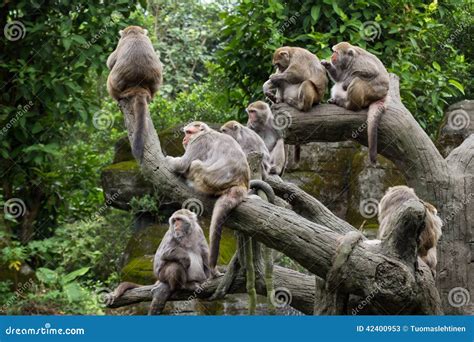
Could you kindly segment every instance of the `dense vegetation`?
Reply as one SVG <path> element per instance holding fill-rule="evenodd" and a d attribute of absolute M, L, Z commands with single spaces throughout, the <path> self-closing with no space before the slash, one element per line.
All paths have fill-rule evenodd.
<path fill-rule="evenodd" d="M 130 234 L 132 214 L 110 209 L 98 211 L 105 204 L 100 184 L 100 170 L 113 159 L 113 143 L 124 134 L 123 118 L 105 89 L 107 55 L 115 48 L 119 30 L 130 24 L 146 26 L 165 67 L 164 86 L 150 108 L 157 130 L 195 119 L 221 123 L 230 118 L 244 119 L 244 108 L 249 101 L 262 98 L 261 85 L 272 70 L 270 59 L 274 48 L 283 45 L 304 46 L 323 59 L 330 55 L 330 46 L 344 39 L 378 54 L 390 71 L 400 75 L 403 101 L 422 126 L 434 137 L 445 109 L 460 98 L 473 98 L 473 84 L 468 82 L 473 71 L 472 9 L 462 1 L 426 2 L 415 0 L 405 3 L 390 0 L 386 5 L 370 0 L 344 1 L 259 1 L 213 2 L 157 0 L 149 1 L 104 1 L 99 5 L 84 4 L 79 1 L 47 1 L 41 4 L 22 0 L 0 4 L 0 25 L 5 35 L 0 52 L 0 78 L 3 90 L 0 95 L 0 206 L 12 199 L 21 199 L 26 209 L 25 215 L 18 216 L 5 210 L 0 217 L 0 309 L 10 313 L 101 313 L 100 298 L 89 295 L 114 284 L 118 278 L 118 261 Z M 34 272 L 37 281 L 29 285 L 24 274 Z"/>

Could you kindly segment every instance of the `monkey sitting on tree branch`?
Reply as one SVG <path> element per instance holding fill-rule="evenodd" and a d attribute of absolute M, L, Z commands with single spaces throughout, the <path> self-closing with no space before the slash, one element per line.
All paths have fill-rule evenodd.
<path fill-rule="evenodd" d="M 345 239 L 341 232 L 346 229 L 349 233 L 357 229 L 344 225 L 343 230 L 331 213 L 325 213 L 325 225 L 318 224 L 320 218 L 315 217 L 313 222 L 286 208 L 277 208 L 273 205 L 250 197 L 245 197 L 229 214 L 226 221 L 228 227 L 244 233 L 272 248 L 281 251 L 321 278 L 331 277 L 335 262 L 340 259 L 340 244 L 345 241 L 350 242 L 350 253 L 344 252 L 344 263 L 338 263 L 341 294 L 353 294 L 362 298 L 372 293 L 374 302 L 385 303 L 391 312 L 415 314 L 440 314 L 440 303 L 430 269 L 426 264 L 413 262 L 417 259 L 417 241 L 420 230 L 412 228 L 424 225 L 425 207 L 416 201 L 409 201 L 394 218 L 395 230 L 403 231 L 403 234 L 392 234 L 394 240 L 402 236 L 408 240 L 397 244 L 384 244 L 388 249 L 368 243 L 364 236 L 357 239 Z M 175 168 L 163 155 L 159 141 L 147 112 L 146 119 L 149 124 L 144 126 L 143 139 L 146 148 L 143 152 L 142 172 L 149 178 L 159 192 L 165 194 L 170 200 L 180 203 L 189 198 L 195 198 L 202 201 L 205 215 L 210 216 L 216 199 L 193 190 L 175 174 Z M 354 112 L 332 105 L 320 105 L 312 108 L 308 114 L 312 114 L 309 120 L 296 109 L 283 106 L 279 109 L 287 110 L 293 119 L 285 135 L 289 141 L 305 142 L 314 138 L 313 134 L 294 134 L 299 131 L 312 127 L 313 120 L 321 123 L 322 118 L 327 118 L 329 124 L 323 124 L 313 132 L 325 131 L 321 136 L 332 135 L 331 139 L 345 139 L 352 136 L 352 131 L 329 125 L 335 120 L 344 121 L 353 129 L 357 129 L 366 120 L 366 111 Z M 135 138 L 134 133 L 139 119 L 129 98 L 119 99 L 132 146 Z M 402 104 L 396 104 L 386 110 L 392 114 L 383 118 L 396 117 L 399 123 L 401 119 L 410 122 Z M 385 135 L 379 142 L 382 153 L 386 152 L 383 148 L 389 145 Z M 389 247 L 403 244 L 407 247 L 402 254 Z M 394 139 L 389 143 L 405 145 L 405 142 Z M 342 118 L 331 118 L 339 113 L 347 114 Z M 337 313 L 343 313 L 344 307 L 337 307 Z M 425 152 L 430 152 L 430 146 L 423 146 Z M 386 123 L 382 120 L 380 127 L 383 131 Z M 131 295 L 140 289 L 127 290 Z M 392 99 L 400 99 L 397 93 Z M 398 160 L 403 160 L 403 156 L 398 155 Z M 383 291 L 376 291 L 382 285 Z M 397 149 L 393 148 L 390 152 L 394 153 Z M 422 191 L 421 197 L 427 198 Z M 398 87 L 397 83 L 390 91 Z M 317 111 L 322 115 L 313 115 Z M 359 136 L 354 139 L 364 140 Z M 316 207 L 321 204 L 313 203 Z"/>

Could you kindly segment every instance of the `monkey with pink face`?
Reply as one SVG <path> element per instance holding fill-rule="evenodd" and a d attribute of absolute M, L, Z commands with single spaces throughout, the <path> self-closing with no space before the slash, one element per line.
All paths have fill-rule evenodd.
<path fill-rule="evenodd" d="M 186 151 L 182 157 L 166 157 L 169 166 L 172 171 L 184 176 L 194 189 L 202 193 L 218 197 L 213 208 L 210 227 L 210 246 L 209 265 L 213 278 L 221 274 L 216 269 L 219 253 L 219 246 L 224 222 L 230 212 L 242 202 L 246 197 L 250 188 L 260 188 L 270 195 L 273 191 L 267 183 L 257 180 L 250 181 L 250 170 L 245 153 L 236 141 L 230 136 L 216 131 L 203 122 L 195 121 L 184 127 L 185 136 L 182 141 Z"/>

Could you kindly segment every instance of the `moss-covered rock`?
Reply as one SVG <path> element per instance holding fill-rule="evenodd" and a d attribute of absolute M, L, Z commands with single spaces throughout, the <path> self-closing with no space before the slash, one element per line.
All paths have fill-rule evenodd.
<path fill-rule="evenodd" d="M 367 148 L 363 147 L 353 156 L 352 165 L 349 179 L 347 185 L 349 196 L 346 216 L 346 220 L 356 227 L 364 226 L 364 229 L 375 229 L 378 227 L 377 214 L 378 203 L 387 189 L 391 186 L 406 184 L 404 178 L 391 161 L 379 155 L 377 158 L 377 166 L 372 166 L 368 160 L 368 152 Z"/>
<path fill-rule="evenodd" d="M 134 197 L 139 197 L 153 193 L 153 186 L 143 177 L 137 164 L 134 160 L 129 161 L 122 161 L 122 162 L 110 165 L 102 169 L 101 180 L 102 186 L 104 190 L 106 198 L 110 203 L 109 204 L 119 209 L 128 210 L 130 209 L 129 202 Z"/>

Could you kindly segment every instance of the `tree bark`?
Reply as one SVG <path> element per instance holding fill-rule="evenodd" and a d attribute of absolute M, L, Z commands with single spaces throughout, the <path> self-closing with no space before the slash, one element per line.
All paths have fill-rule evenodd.
<path fill-rule="evenodd" d="M 225 226 L 243 233 L 285 254 L 322 279 L 338 293 L 339 298 L 371 298 L 370 312 L 396 314 L 437 314 L 441 313 L 439 297 L 429 268 L 422 262 L 416 262 L 416 243 L 406 243 L 406 251 L 398 250 L 388 243 L 376 244 L 369 242 L 354 228 L 334 215 L 320 203 L 300 190 L 282 182 L 277 177 L 268 181 L 279 191 L 290 187 L 294 195 L 296 212 L 286 208 L 281 208 L 255 198 L 248 198 L 229 215 Z M 412 169 L 412 173 L 407 172 L 407 176 L 413 177 L 413 173 L 430 183 L 447 176 L 447 162 L 443 160 L 434 146 L 401 103 L 393 103 L 397 98 L 398 82 L 392 77 L 392 101 L 382 120 L 379 136 L 379 149 L 381 153 L 396 160 L 402 170 Z M 351 139 L 353 130 L 360 131 L 354 139 L 366 144 L 365 135 L 360 127 L 366 120 L 366 111 L 353 112 L 331 105 L 321 105 L 314 107 L 310 113 L 301 113 L 281 104 L 276 110 L 289 112 L 293 122 L 286 132 L 287 142 L 301 144 L 318 140 L 335 141 Z M 145 176 L 149 178 L 159 192 L 166 195 L 170 200 L 180 203 L 191 197 L 203 202 L 204 215 L 211 215 L 214 198 L 202 195 L 189 188 L 182 179 L 171 172 L 165 160 L 157 135 L 148 114 L 145 136 L 145 150 L 141 167 Z M 409 229 L 421 226 L 425 210 L 416 203 L 410 203 L 401 210 L 396 221 L 390 222 L 404 232 L 396 235 L 399 239 L 408 237 L 414 241 L 418 238 L 419 229 Z M 132 143 L 135 123 L 132 107 L 125 99 L 119 103 L 124 114 L 129 137 Z M 314 295 L 314 279 L 312 276 L 309 293 L 305 292 L 305 303 L 313 301 Z M 426 175 L 427 166 L 423 166 L 422 162 L 439 163 L 440 167 Z M 300 301 L 298 279 L 286 283 L 285 287 L 292 287 Z M 420 192 L 421 197 L 431 199 L 437 191 L 426 189 Z M 314 306 L 310 305 L 305 312 L 312 312 Z M 396 246 L 404 245 L 404 241 L 397 241 Z"/>

